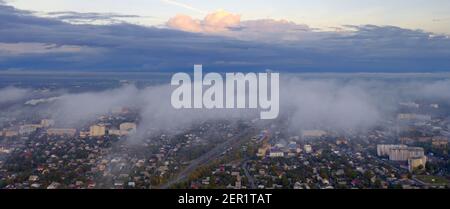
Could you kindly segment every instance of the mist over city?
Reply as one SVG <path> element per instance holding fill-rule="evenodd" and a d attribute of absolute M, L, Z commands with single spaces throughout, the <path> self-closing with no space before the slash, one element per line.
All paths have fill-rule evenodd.
<path fill-rule="evenodd" d="M 450 133 L 450 55 L 449 2 L 437 0 L 430 3 L 400 0 L 388 2 L 350 0 L 339 4 L 334 1 L 271 1 L 259 2 L 217 1 L 207 4 L 198 0 L 189 1 L 157 0 L 151 1 L 131 0 L 129 4 L 98 1 L 42 0 L 40 4 L 22 0 L 0 1 L 0 189 L 249 189 L 253 191 L 268 189 L 448 189 L 450 185 L 449 137 Z M 255 75 L 279 75 L 279 92 L 271 92 L 271 99 L 278 98 L 276 117 L 267 120 L 260 116 L 267 108 L 220 107 L 176 108 L 171 99 L 176 87 L 171 80 L 177 72 L 190 77 L 194 66 L 203 65 L 203 73 Z M 244 89 L 223 90 L 224 102 L 233 94 L 250 93 L 250 80 L 243 79 Z M 246 105 L 261 103 L 260 97 L 245 96 Z M 201 100 L 210 86 L 201 86 Z M 214 200 L 205 198 L 208 205 Z M 258 85 L 257 93 L 264 91 Z"/>
<path fill-rule="evenodd" d="M 441 92 L 450 92 L 450 80 L 438 78 L 424 81 L 420 79 L 423 75 L 418 74 L 419 79 L 414 80 L 402 81 L 403 75 L 386 75 L 372 74 L 364 76 L 352 75 L 339 79 L 327 77 L 317 78 L 318 75 L 303 75 L 299 75 L 282 77 L 280 89 L 280 104 L 281 114 L 280 118 L 288 116 L 292 124 L 292 129 L 312 129 L 322 127 L 332 130 L 366 130 L 382 124 L 385 118 L 394 119 L 401 103 L 423 101 L 439 103 L 444 107 L 448 105 L 449 95 Z M 2 96 L 0 103 L 3 107 L 2 115 L 26 118 L 30 113 L 40 117 L 52 119 L 63 127 L 78 127 L 83 126 L 101 116 L 121 108 L 129 108 L 138 111 L 139 118 L 147 124 L 142 126 L 143 131 L 154 128 L 161 129 L 186 128 L 196 123 L 213 119 L 235 120 L 246 119 L 258 119 L 256 111 L 251 109 L 235 110 L 212 110 L 204 109 L 180 110 L 173 108 L 170 104 L 170 98 L 173 88 L 168 84 L 153 85 L 144 87 L 138 87 L 134 84 L 127 83 L 120 86 L 105 90 L 70 92 L 69 87 L 54 90 L 13 87 L 5 87 L 0 90 Z M 159 123 L 150 123 L 157 120 Z"/>

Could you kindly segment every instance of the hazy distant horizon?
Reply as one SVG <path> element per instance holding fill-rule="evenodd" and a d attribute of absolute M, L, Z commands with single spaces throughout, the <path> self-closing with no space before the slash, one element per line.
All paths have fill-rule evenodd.
<path fill-rule="evenodd" d="M 203 64 L 205 71 L 260 72 L 269 69 L 282 72 L 450 72 L 450 41 L 449 34 L 428 30 L 423 27 L 407 27 L 403 24 L 392 24 L 402 17 L 392 16 L 392 23 L 383 21 L 378 24 L 368 20 L 373 18 L 372 13 L 357 10 L 361 18 L 359 24 L 349 20 L 339 25 L 330 25 L 325 29 L 320 29 L 308 24 L 269 16 L 249 20 L 242 18 L 245 14 L 219 9 L 205 12 L 204 18 L 180 14 L 175 10 L 167 10 L 162 25 L 143 25 L 129 20 L 141 16 L 99 12 L 55 11 L 46 11 L 54 4 L 48 3 L 39 3 L 40 12 L 26 9 L 38 5 L 33 2 L 20 2 L 20 7 L 13 2 L 0 0 L 0 70 L 18 70 L 87 71 L 105 72 L 109 71 L 190 72 L 194 64 Z M 430 17 L 430 21 L 422 22 L 415 21 L 415 25 L 438 25 L 443 30 L 448 30 L 445 17 Z M 436 14 L 444 8 L 438 2 L 431 4 L 427 1 L 428 8 L 416 3 L 413 10 L 422 9 L 425 13 Z M 394 4 L 380 3 L 379 8 L 403 8 L 411 2 L 400 1 Z M 294 6 L 301 8 L 314 2 L 288 2 Z M 359 5 L 360 1 L 346 2 L 350 8 Z M 164 2 L 155 1 L 151 3 L 140 2 L 148 6 L 153 4 L 157 6 Z M 165 6 L 181 7 L 176 2 Z M 99 4 L 91 10 L 101 9 Z M 338 14 L 348 14 L 337 9 Z M 68 1 L 57 1 L 64 5 Z M 192 10 L 190 6 L 181 8 Z M 121 5 L 125 9 L 130 5 Z M 322 3 L 316 6 L 327 6 Z M 418 12 L 405 11 L 414 14 Z"/>

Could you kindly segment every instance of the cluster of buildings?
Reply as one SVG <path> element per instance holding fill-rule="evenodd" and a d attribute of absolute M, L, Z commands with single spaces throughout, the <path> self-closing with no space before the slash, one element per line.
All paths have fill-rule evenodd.
<path fill-rule="evenodd" d="M 90 126 L 88 131 L 78 131 L 74 128 L 54 128 L 55 122 L 49 119 L 44 119 L 38 124 L 26 124 L 18 126 L 18 128 L 3 129 L 0 133 L 0 137 L 10 138 L 14 137 L 23 136 L 27 136 L 34 133 L 38 130 L 44 130 L 47 135 L 52 136 L 59 136 L 72 137 L 79 136 L 83 138 L 89 137 L 101 137 L 106 135 L 121 136 L 127 136 L 136 132 L 137 127 L 136 123 L 128 122 L 121 123 L 119 126 L 119 129 L 115 128 L 110 128 L 104 124 L 97 124 Z"/>
<path fill-rule="evenodd" d="M 303 130 L 302 133 L 302 137 L 303 139 L 314 138 L 318 138 L 323 137 L 327 135 L 327 132 L 323 130 Z"/>
<path fill-rule="evenodd" d="M 301 138 L 298 136 L 294 136 L 290 138 L 289 142 L 285 143 L 276 143 L 272 146 L 269 142 L 269 136 L 267 131 L 265 131 L 259 136 L 260 138 L 258 141 L 262 142 L 260 147 L 258 149 L 256 156 L 261 158 L 268 157 L 272 158 L 285 157 L 294 157 L 298 155 L 303 151 L 307 154 L 312 153 L 312 146 L 309 144 L 305 144 L 302 146 L 296 142 Z M 319 139 L 327 136 L 329 134 L 325 131 L 319 130 L 306 130 L 302 132 L 302 139 L 306 140 L 310 140 Z M 338 144 L 347 144 L 347 140 L 344 138 L 340 138 L 335 142 Z"/>
<path fill-rule="evenodd" d="M 429 115 L 423 114 L 407 113 L 400 113 L 399 115 L 398 113 L 397 119 L 402 120 L 418 120 L 427 121 L 431 120 L 431 116 Z"/>
<path fill-rule="evenodd" d="M 407 145 L 399 144 L 378 144 L 377 147 L 377 156 L 388 156 L 390 161 L 396 161 L 407 162 L 409 171 L 412 171 L 418 168 L 424 169 L 426 164 L 427 159 L 424 153 L 424 149 L 420 147 L 408 147 Z"/>
<path fill-rule="evenodd" d="M 371 154 L 373 147 L 367 144 L 361 135 L 357 135 L 350 137 L 333 137 L 328 134 L 319 138 L 304 140 L 296 136 L 291 137 L 275 133 L 268 139 L 267 135 L 263 134 L 255 138 L 260 140 L 252 140 L 243 146 L 244 150 L 255 145 L 259 146 L 254 153 L 241 153 L 242 159 L 236 159 L 230 160 L 232 167 L 225 164 L 216 164 L 202 169 L 203 175 L 188 181 L 191 188 L 242 188 L 265 189 L 323 189 L 346 188 L 425 188 L 424 184 L 409 177 L 410 172 L 389 161 Z M 387 155 L 395 148 L 413 148 L 405 150 L 412 151 L 406 157 L 399 153 L 398 159 L 403 157 L 409 159 L 411 165 L 416 168 L 424 164 L 414 156 L 420 156 L 419 149 L 402 145 L 382 145 L 377 150 L 380 154 Z M 289 138 L 287 143 L 280 144 L 275 138 Z M 372 133 L 382 138 L 383 135 Z M 373 140 L 380 140 L 377 136 Z"/>
<path fill-rule="evenodd" d="M 103 140 L 85 139 L 75 136 L 69 140 L 65 137 L 55 137 L 45 134 L 38 134 L 32 138 L 24 140 L 20 139 L 10 140 L 2 144 L 9 157 L 4 161 L 0 161 L 0 188 L 20 189 L 45 189 L 68 188 L 78 189 L 89 188 L 96 188 L 96 178 L 97 174 L 96 165 L 102 161 L 108 149 L 110 139 L 106 138 Z"/>
<path fill-rule="evenodd" d="M 119 124 L 119 129 L 115 128 L 108 128 L 108 126 L 104 124 L 96 124 L 89 127 L 89 131 L 85 131 L 85 132 L 81 131 L 80 134 L 81 137 L 88 137 L 86 136 L 95 137 L 101 137 L 106 135 L 117 136 L 127 136 L 136 132 L 137 126 L 135 123 L 127 122 Z"/>
<path fill-rule="evenodd" d="M 122 136 L 127 136 L 136 132 L 138 119 L 131 113 L 119 117 L 114 114 L 100 118 L 96 122 L 80 129 L 70 128 L 58 128 L 54 121 L 47 119 L 42 120 L 38 123 L 12 125 L 0 131 L 0 155 L 10 155 L 7 161 L 0 161 L 0 188 L 150 188 L 160 186 L 177 176 L 193 162 L 200 161 L 197 169 L 183 175 L 190 176 L 178 186 L 182 188 L 274 189 L 279 188 L 304 189 L 363 188 L 427 188 L 424 182 L 415 180 L 418 175 L 448 176 L 448 170 L 431 165 L 448 161 L 448 156 L 436 152 L 448 149 L 449 126 L 450 122 L 424 114 L 412 113 L 403 113 L 392 117 L 388 128 L 378 128 L 365 132 L 351 131 L 338 133 L 331 130 L 306 130 L 293 134 L 280 124 L 276 124 L 256 135 L 260 127 L 246 121 L 245 129 L 227 121 L 208 121 L 189 128 L 174 131 L 175 135 L 151 130 L 153 134 L 136 145 L 120 140 Z M 404 103 L 403 107 L 417 109 L 420 105 L 413 103 Z M 431 105 L 427 108 L 435 109 L 440 107 Z M 122 114 L 125 110 L 119 109 L 118 113 Z M 439 169 L 430 171 L 434 166 Z"/>
<path fill-rule="evenodd" d="M 212 188 L 235 189 L 246 189 L 251 188 L 243 179 L 247 180 L 245 176 L 244 171 L 240 163 L 233 162 L 233 163 L 220 164 L 216 166 L 210 168 L 210 174 L 199 176 L 198 180 L 195 180 L 189 183 L 189 188 L 195 189 L 204 188 Z"/>
<path fill-rule="evenodd" d="M 50 127 L 54 125 L 54 121 L 50 119 L 43 119 L 37 124 L 26 124 L 13 128 L 9 128 L 1 130 L 0 131 L 0 137 L 10 138 L 13 137 L 22 136 L 26 136 L 31 134 L 35 132 L 39 129 L 46 128 Z"/>

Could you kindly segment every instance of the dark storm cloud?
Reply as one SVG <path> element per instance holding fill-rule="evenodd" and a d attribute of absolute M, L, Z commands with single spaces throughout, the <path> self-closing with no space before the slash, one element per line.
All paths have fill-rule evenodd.
<path fill-rule="evenodd" d="M 0 46 L 0 69 L 51 70 L 138 71 L 168 71 L 191 70 L 193 64 L 202 63 L 206 70 L 241 71 L 258 71 L 269 69 L 284 71 L 312 71 L 316 72 L 329 71 L 333 72 L 348 71 L 385 72 L 398 71 L 450 71 L 450 39 L 445 36 L 439 36 L 419 30 L 411 30 L 388 26 L 346 26 L 354 31 L 342 33 L 311 30 L 306 26 L 288 25 L 258 38 L 251 36 L 259 34 L 256 27 L 247 28 L 252 24 L 258 25 L 258 21 L 250 22 L 243 28 L 237 31 L 250 38 L 239 40 L 235 38 L 216 35 L 205 35 L 153 27 L 147 27 L 124 23 L 104 25 L 74 24 L 66 23 L 60 19 L 36 17 L 30 12 L 16 9 L 6 5 L 0 5 L 0 42 L 9 47 L 14 47 L 10 44 L 18 44 L 22 47 L 27 45 L 22 43 L 42 44 L 71 49 L 77 47 L 81 50 L 50 50 L 46 53 L 9 53 Z M 58 13 L 65 18 L 114 18 L 115 15 L 82 13 Z M 295 41 L 271 41 L 285 27 L 301 28 L 303 30 L 291 30 L 289 35 Z"/>

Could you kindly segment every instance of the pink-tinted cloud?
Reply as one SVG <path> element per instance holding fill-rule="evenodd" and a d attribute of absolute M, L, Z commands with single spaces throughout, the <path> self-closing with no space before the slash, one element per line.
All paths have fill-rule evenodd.
<path fill-rule="evenodd" d="M 237 26 L 240 24 L 241 20 L 241 16 L 239 15 L 230 13 L 223 10 L 218 11 L 207 15 L 203 21 L 204 30 L 207 32 L 217 32 L 226 31 L 231 27 Z"/>
<path fill-rule="evenodd" d="M 296 41 L 309 39 L 317 37 L 317 34 L 310 33 L 313 29 L 303 24 L 299 24 L 286 20 L 262 19 L 241 21 L 241 15 L 231 13 L 223 10 L 219 10 L 208 14 L 202 20 L 194 19 L 187 15 L 178 15 L 172 18 L 167 22 L 167 26 L 174 29 L 190 32 L 212 34 L 236 38 L 242 40 L 269 42 Z"/>
<path fill-rule="evenodd" d="M 178 15 L 170 19 L 167 24 L 169 27 L 180 30 L 192 32 L 213 33 L 228 31 L 230 27 L 234 27 L 239 25 L 241 21 L 240 20 L 240 15 L 231 13 L 223 10 L 220 10 L 209 14 L 202 20 L 196 20 L 189 16 L 185 15 Z"/>
<path fill-rule="evenodd" d="M 188 15 L 184 15 L 180 14 L 172 18 L 168 21 L 167 25 L 172 28 L 190 32 L 203 32 L 203 29 L 200 21 L 199 20 L 195 20 L 189 16 Z"/>

